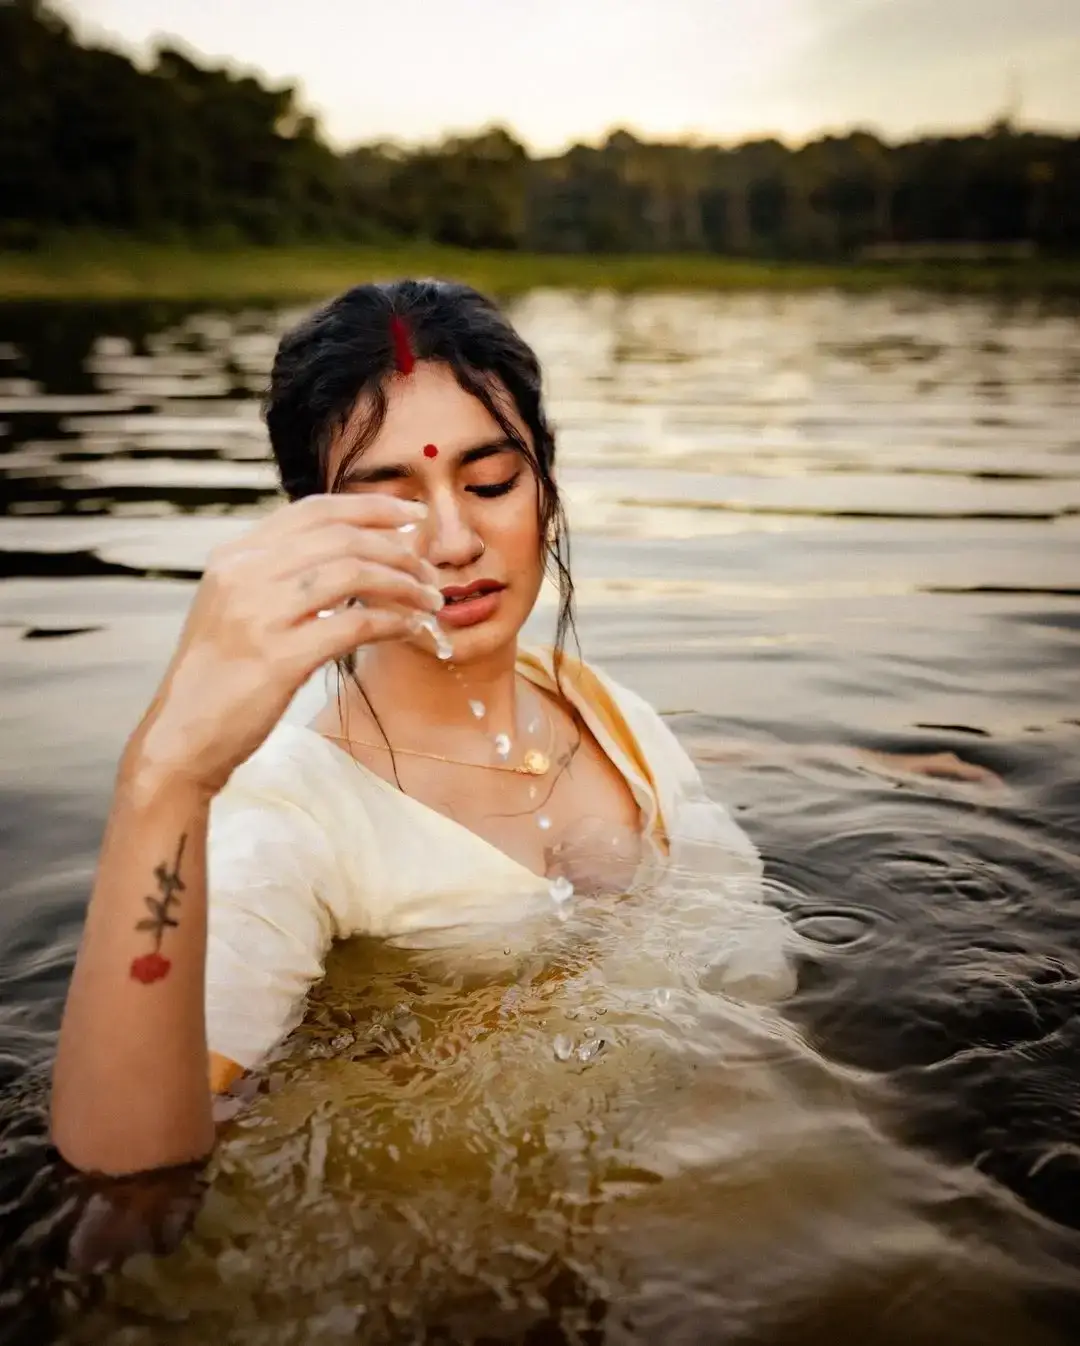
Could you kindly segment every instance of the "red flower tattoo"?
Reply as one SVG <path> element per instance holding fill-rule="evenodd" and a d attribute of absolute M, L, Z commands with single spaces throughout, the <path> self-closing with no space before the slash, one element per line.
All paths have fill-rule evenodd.
<path fill-rule="evenodd" d="M 180 904 L 176 893 L 184 891 L 184 885 L 178 875 L 186 838 L 186 833 L 180 839 L 175 861 L 171 870 L 164 864 L 158 865 L 154 872 L 160 896 L 146 896 L 144 900 L 152 915 L 136 923 L 136 930 L 152 932 L 154 936 L 154 951 L 135 958 L 128 969 L 132 978 L 144 984 L 150 984 L 165 977 L 171 968 L 171 962 L 160 953 L 163 936 L 167 928 L 178 928 L 179 922 L 170 909 Z"/>
<path fill-rule="evenodd" d="M 170 961 L 157 952 L 153 952 L 140 956 L 132 961 L 130 969 L 131 977 L 145 984 L 149 984 L 166 976 L 171 966 Z"/>

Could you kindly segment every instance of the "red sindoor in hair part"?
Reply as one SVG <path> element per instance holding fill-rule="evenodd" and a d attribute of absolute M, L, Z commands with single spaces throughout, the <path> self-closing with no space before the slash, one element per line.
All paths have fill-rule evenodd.
<path fill-rule="evenodd" d="M 394 351 L 395 366 L 398 372 L 406 376 L 411 373 L 415 365 L 415 356 L 412 349 L 407 329 L 403 320 L 396 314 L 390 317 L 390 328 Z"/>

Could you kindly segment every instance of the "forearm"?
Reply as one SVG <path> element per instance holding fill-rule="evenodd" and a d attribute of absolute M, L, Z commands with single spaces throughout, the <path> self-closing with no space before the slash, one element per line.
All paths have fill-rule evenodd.
<path fill-rule="evenodd" d="M 147 768 L 129 755 L 121 767 L 62 1025 L 53 1081 L 52 1134 L 59 1151 L 75 1167 L 110 1174 L 131 1173 L 185 1162 L 206 1155 L 213 1143 L 204 1006 L 206 934 L 206 842 L 209 800 L 190 784 Z"/>

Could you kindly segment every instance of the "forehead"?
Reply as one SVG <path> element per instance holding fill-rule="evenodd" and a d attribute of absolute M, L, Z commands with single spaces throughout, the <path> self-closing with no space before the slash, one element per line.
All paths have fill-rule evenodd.
<path fill-rule="evenodd" d="M 395 377 L 386 385 L 387 413 L 379 432 L 363 453 L 366 466 L 395 462 L 418 453 L 425 444 L 433 443 L 445 452 L 450 453 L 502 437 L 503 431 L 482 402 L 461 388 L 448 366 L 420 362 L 408 377 Z M 510 399 L 503 394 L 498 403 L 520 434 L 528 435 Z M 346 427 L 342 439 L 345 444 L 353 438 L 356 417 L 364 417 L 367 408 L 360 405 Z"/>

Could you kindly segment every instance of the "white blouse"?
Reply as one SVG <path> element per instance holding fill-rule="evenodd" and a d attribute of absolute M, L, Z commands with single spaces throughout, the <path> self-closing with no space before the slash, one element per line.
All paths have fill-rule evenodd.
<path fill-rule="evenodd" d="M 310 728 L 282 722 L 232 777 L 212 806 L 208 851 L 209 927 L 206 984 L 207 1033 L 210 1050 L 246 1069 L 255 1065 L 301 1021 L 307 991 L 322 977 L 330 943 L 363 934 L 417 947 L 467 948 L 471 935 L 482 939 L 551 909 L 550 884 L 466 827 L 399 791 Z M 742 902 L 760 899 L 761 860 L 750 840 L 722 806 L 707 799 L 697 769 L 666 724 L 646 701 L 596 670 L 568 657 L 562 668 L 562 691 L 625 779 L 640 808 L 655 859 L 665 866 L 703 870 Z M 532 651 L 519 656 L 519 672 L 547 691 L 556 689 L 550 651 Z"/>

